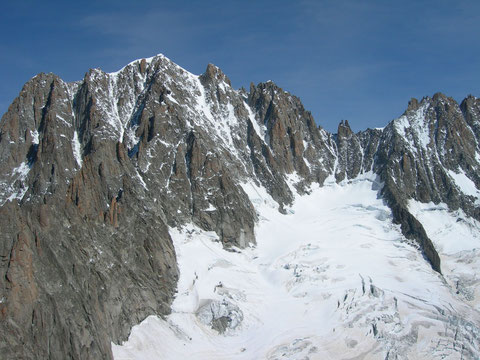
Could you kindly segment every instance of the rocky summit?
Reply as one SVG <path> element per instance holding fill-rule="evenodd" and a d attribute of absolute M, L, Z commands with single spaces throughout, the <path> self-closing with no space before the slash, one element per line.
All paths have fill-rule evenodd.
<path fill-rule="evenodd" d="M 429 318 L 444 324 L 442 334 L 429 332 L 430 324 L 420 319 L 407 336 L 394 338 L 380 331 L 379 319 L 394 315 L 401 295 L 389 298 L 388 306 L 380 307 L 387 291 L 361 275 L 362 301 L 377 304 L 378 317 L 363 335 L 372 339 L 371 350 L 355 353 L 361 358 L 403 359 L 407 350 L 424 343 L 442 342 L 441 352 L 430 352 L 417 358 L 474 359 L 480 357 L 480 293 L 477 255 L 480 237 L 480 99 L 470 95 L 460 104 L 442 94 L 410 101 L 405 113 L 382 129 L 369 129 L 356 133 L 342 120 L 335 135 L 319 127 L 299 99 L 270 81 L 235 91 L 225 73 L 210 63 L 201 76 L 192 75 L 162 55 L 135 61 L 114 73 L 91 69 L 80 82 L 67 83 L 54 74 L 39 74 L 27 82 L 0 121 L 0 357 L 7 359 L 112 359 L 112 345 L 128 340 L 132 327 L 153 314 L 168 320 L 174 299 L 180 296 L 182 269 L 177 252 L 182 250 L 171 238 L 209 235 L 203 241 L 236 258 L 261 245 L 262 209 L 268 198 L 279 218 L 293 216 L 294 207 L 318 188 L 338 186 L 338 201 L 345 186 L 367 177 L 374 185 L 376 210 L 384 204 L 382 221 L 388 221 L 400 248 L 409 245 L 410 255 L 446 294 L 452 297 L 449 305 L 436 306 Z M 201 324 L 221 337 L 236 336 L 250 313 L 222 282 L 213 289 L 223 300 L 207 299 L 194 311 Z M 321 358 L 321 345 L 303 338 L 282 347 L 272 342 L 270 350 L 249 355 L 247 348 L 231 358 L 299 358 L 301 351 L 310 351 L 303 358 Z M 430 219 L 443 223 L 439 213 L 455 216 L 451 226 L 467 226 L 474 245 L 453 253 L 446 250 L 448 246 L 462 241 L 456 232 L 441 241 Z M 349 288 L 335 304 L 335 311 L 342 311 L 345 328 L 357 326 L 356 319 L 346 316 L 353 311 Z M 416 294 L 412 290 L 405 317 L 414 313 Z M 257 202 L 245 184 L 265 193 Z M 360 341 L 345 337 L 345 349 L 354 349 Z M 339 358 L 346 352 L 339 347 L 332 357 Z M 303 278 L 296 267 L 296 279 Z M 335 256 L 346 256 L 341 249 Z M 365 307 L 364 315 L 374 308 Z"/>

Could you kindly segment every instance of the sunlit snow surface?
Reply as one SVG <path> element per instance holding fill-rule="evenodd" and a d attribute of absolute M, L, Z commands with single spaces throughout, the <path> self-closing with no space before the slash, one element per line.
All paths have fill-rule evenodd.
<path fill-rule="evenodd" d="M 443 273 L 446 279 L 462 299 L 480 311 L 480 223 L 472 218 L 467 217 L 461 209 L 454 211 L 449 211 L 446 204 L 421 203 L 411 200 L 409 204 L 409 208 L 411 212 L 423 225 L 428 235 L 432 240 L 441 258 Z"/>
<path fill-rule="evenodd" d="M 214 233 L 204 232 L 192 225 L 170 231 L 177 253 L 181 276 L 178 285 L 178 293 L 172 307 L 172 314 L 165 319 L 152 316 L 133 328 L 129 340 L 121 346 L 112 344 L 115 359 L 348 359 L 356 358 L 377 359 L 429 359 L 433 358 L 460 359 L 467 346 L 474 352 L 478 344 L 479 313 L 464 304 L 439 275 L 434 272 L 415 247 L 405 240 L 397 226 L 392 224 L 390 211 L 377 196 L 378 185 L 371 176 L 347 184 L 339 185 L 332 183 L 313 189 L 310 195 L 298 196 L 293 206 L 283 215 L 277 211 L 278 206 L 264 190 L 250 183 L 242 185 L 256 207 L 260 219 L 256 230 L 257 246 L 236 252 L 224 250 Z M 203 306 L 212 301 L 238 307 L 243 315 L 243 322 L 221 334 L 205 324 L 203 318 L 196 315 Z"/>

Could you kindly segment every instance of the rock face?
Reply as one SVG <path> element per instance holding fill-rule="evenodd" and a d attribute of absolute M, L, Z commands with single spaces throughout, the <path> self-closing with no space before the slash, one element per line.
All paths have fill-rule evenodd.
<path fill-rule="evenodd" d="M 424 98 L 420 103 L 412 98 L 405 113 L 399 118 L 393 121 L 384 129 L 376 155 L 377 159 L 374 170 L 385 183 L 383 194 L 387 202 L 392 209 L 396 221 L 401 223 L 404 234 L 408 237 L 417 239 L 435 270 L 440 271 L 440 260 L 431 242 L 420 224 L 406 209 L 407 200 L 412 199 L 422 202 L 446 203 L 451 210 L 462 209 L 467 214 L 475 219 L 479 219 L 477 198 L 471 194 L 463 192 L 462 183 L 458 181 L 459 177 L 478 186 L 479 162 L 479 144 L 476 139 L 478 135 L 478 111 L 476 116 L 474 108 L 478 109 L 478 102 L 470 97 L 461 105 L 464 110 L 452 99 L 438 93 L 432 98 Z M 467 106 L 468 99 L 470 99 L 471 105 Z M 470 123 L 466 120 L 470 117 Z"/>
<path fill-rule="evenodd" d="M 2 180 L 11 182 L 3 190 L 1 204 L 1 300 L 2 331 L 1 352 L 7 358 L 111 358 L 111 339 L 122 339 L 127 335 L 131 326 L 153 312 L 167 313 L 177 277 L 175 253 L 169 237 L 164 217 L 153 201 L 145 196 L 145 188 L 138 186 L 137 171 L 127 157 L 122 158 L 123 147 L 114 138 L 101 136 L 107 132 L 96 107 L 100 103 L 88 88 L 91 73 L 82 86 L 68 85 L 53 75 L 39 75 L 27 84 L 2 120 L 1 129 Z M 69 96 L 74 90 L 77 94 L 75 99 Z"/>
<path fill-rule="evenodd" d="M 167 315 L 178 277 L 175 252 L 167 228 L 193 222 L 204 230 L 216 232 L 226 248 L 243 247 L 255 242 L 254 227 L 258 216 L 240 184 L 248 180 L 264 187 L 280 205 L 280 211 L 293 201 L 292 186 L 305 193 L 313 182 L 322 185 L 329 176 L 337 181 L 347 181 L 367 172 L 374 172 L 384 184 L 381 193 L 406 236 L 415 240 L 434 269 L 441 272 L 439 256 L 421 224 L 408 210 L 409 198 L 424 202 L 444 202 L 452 209 L 461 209 L 469 216 L 480 220 L 480 212 L 476 197 L 463 191 L 457 179 L 465 179 L 480 188 L 480 100 L 469 95 L 460 105 L 441 94 L 419 101 L 412 99 L 406 112 L 383 129 L 368 130 L 354 134 L 347 121 L 342 121 L 335 135 L 318 127 L 299 99 L 270 82 L 251 85 L 250 91 L 232 89 L 230 81 L 218 67 L 209 64 L 204 74 L 196 77 L 161 55 L 131 63 L 116 73 L 108 74 L 96 69 L 88 72 L 82 81 L 67 84 L 53 74 L 39 74 L 27 83 L 0 122 L 0 352 L 8 358 L 41 358 L 64 359 L 111 358 L 110 342 L 125 340 L 132 326 L 151 314 Z M 216 326 L 225 330 L 228 322 L 220 316 Z"/>

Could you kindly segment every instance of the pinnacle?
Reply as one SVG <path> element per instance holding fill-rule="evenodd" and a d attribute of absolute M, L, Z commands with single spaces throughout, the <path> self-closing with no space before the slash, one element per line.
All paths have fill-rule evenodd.
<path fill-rule="evenodd" d="M 419 104 L 418 99 L 412 97 L 408 103 L 407 111 L 412 110 L 414 111 L 418 109 L 419 108 Z"/>
<path fill-rule="evenodd" d="M 350 136 L 353 132 L 350 127 L 348 120 L 341 120 L 341 121 L 339 124 L 337 133 L 339 137 L 346 137 Z"/>
<path fill-rule="evenodd" d="M 211 63 L 209 63 L 205 71 L 201 76 L 202 80 L 204 80 L 208 82 L 215 81 L 223 81 L 229 85 L 231 86 L 231 84 L 230 80 L 223 72 L 219 67 Z"/>

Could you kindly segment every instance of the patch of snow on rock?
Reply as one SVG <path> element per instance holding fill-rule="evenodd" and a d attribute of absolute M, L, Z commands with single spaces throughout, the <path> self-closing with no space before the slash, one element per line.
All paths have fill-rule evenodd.
<path fill-rule="evenodd" d="M 458 173 L 455 172 L 451 170 L 448 171 L 448 173 L 452 179 L 453 179 L 460 191 L 464 193 L 466 195 L 473 196 L 477 198 L 479 198 L 480 196 L 480 192 L 476 187 L 473 181 L 468 178 L 464 172 L 460 169 Z"/>
<path fill-rule="evenodd" d="M 77 131 L 74 131 L 74 133 L 72 141 L 72 146 L 73 154 L 79 168 L 83 167 L 82 166 L 82 156 L 81 147 Z"/>

